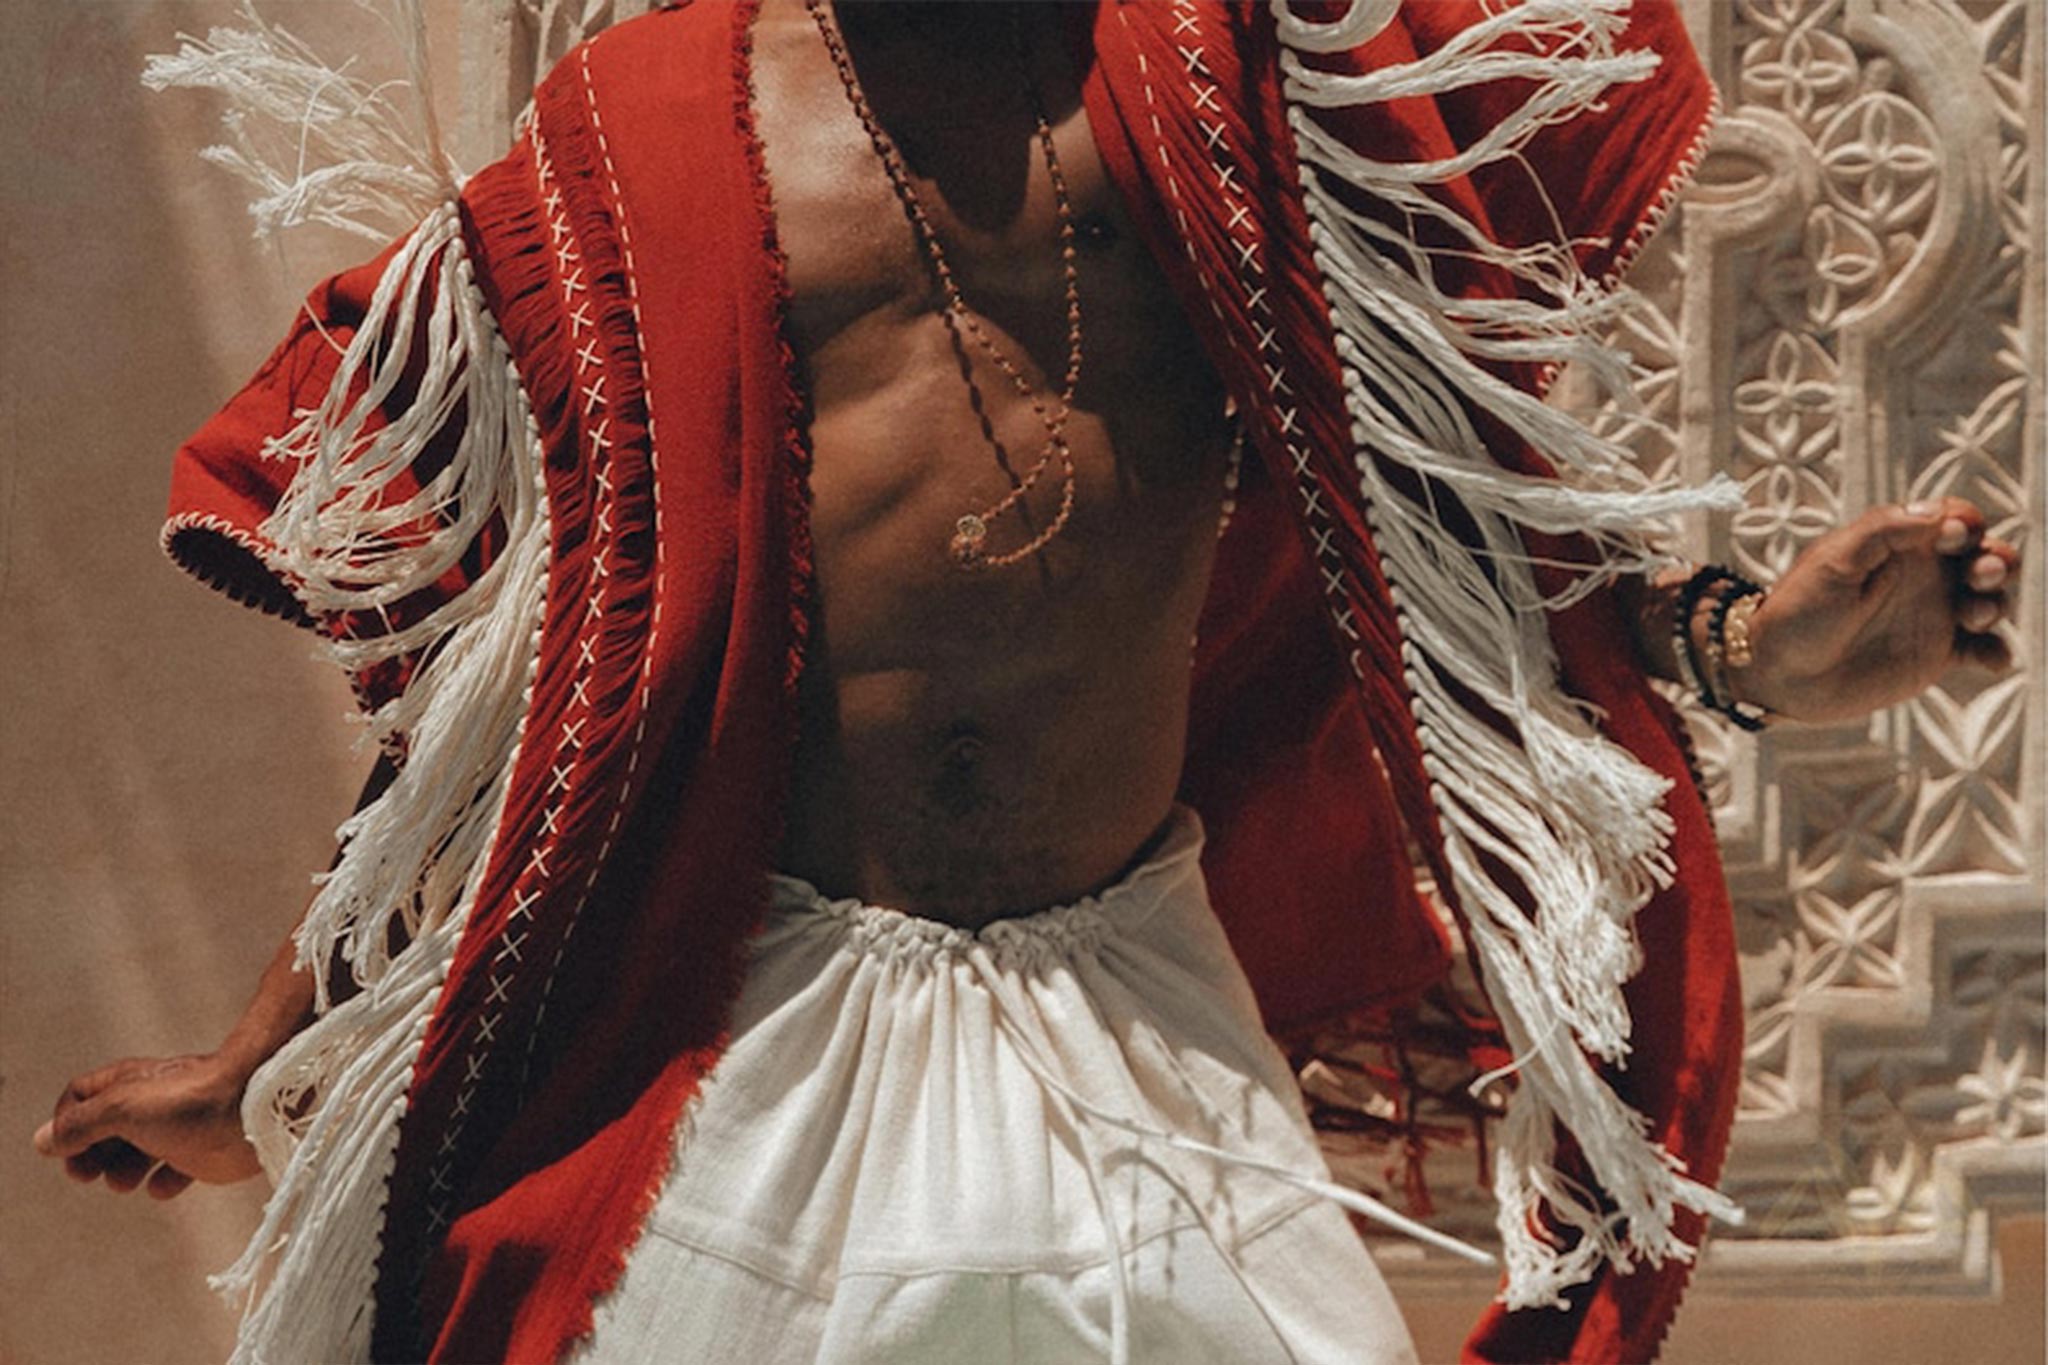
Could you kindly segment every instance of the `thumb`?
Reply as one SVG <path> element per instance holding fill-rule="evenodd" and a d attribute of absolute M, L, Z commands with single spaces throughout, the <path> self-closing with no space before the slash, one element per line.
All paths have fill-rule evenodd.
<path fill-rule="evenodd" d="M 120 1109 L 107 1094 L 101 1093 L 82 1100 L 62 1104 L 55 1115 L 38 1130 L 34 1139 L 37 1150 L 47 1156 L 68 1158 L 79 1154 L 99 1142 L 116 1135 L 121 1119 Z"/>

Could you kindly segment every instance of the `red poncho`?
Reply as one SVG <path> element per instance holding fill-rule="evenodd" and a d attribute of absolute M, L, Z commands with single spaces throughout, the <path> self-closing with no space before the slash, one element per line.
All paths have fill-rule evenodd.
<path fill-rule="evenodd" d="M 241 599 L 328 633 L 406 774 L 361 818 L 301 937 L 308 962 L 348 961 L 356 987 L 252 1083 L 251 1123 L 279 1189 L 240 1276 L 263 1284 L 243 1337 L 250 1355 L 551 1361 L 587 1329 L 667 1171 L 678 1112 L 714 1062 L 780 829 L 810 593 L 803 410 L 781 324 L 789 291 L 749 107 L 749 5 L 697 4 L 619 25 L 558 65 L 516 146 L 387 253 L 316 288 L 297 328 L 249 386 L 179 452 L 165 545 L 180 564 Z M 1164 1 L 1073 6 L 1073 37 L 1099 153 L 1249 424 L 1248 468 L 1200 626 L 1185 796 L 1206 816 L 1214 900 L 1275 1031 L 1373 1007 L 1391 1019 L 1445 974 L 1450 952 L 1408 874 L 1405 828 L 1458 917 L 1505 1033 L 1473 1038 L 1480 1065 L 1517 1058 L 1523 1075 L 1500 1137 L 1511 1299 L 1569 1307 L 1495 1308 L 1469 1343 L 1475 1360 L 1643 1360 L 1663 1339 L 1713 1196 L 1674 1173 L 1714 1179 L 1732 1118 L 1742 1024 L 1725 887 L 1673 714 L 1648 688 L 1608 588 L 1561 566 L 1642 567 L 1631 528 L 1686 499 L 1632 481 L 1600 442 L 1535 401 L 1699 156 L 1713 99 L 1670 4 L 1608 0 L 1302 6 L 1296 11 Z"/>

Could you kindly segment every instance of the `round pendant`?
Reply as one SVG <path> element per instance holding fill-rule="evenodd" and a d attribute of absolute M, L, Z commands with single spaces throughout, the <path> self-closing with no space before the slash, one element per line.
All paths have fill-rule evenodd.
<path fill-rule="evenodd" d="M 987 524 L 981 516 L 968 513 L 957 520 L 954 534 L 950 543 L 951 554 L 955 561 L 964 567 L 972 566 L 981 560 L 987 537 Z"/>

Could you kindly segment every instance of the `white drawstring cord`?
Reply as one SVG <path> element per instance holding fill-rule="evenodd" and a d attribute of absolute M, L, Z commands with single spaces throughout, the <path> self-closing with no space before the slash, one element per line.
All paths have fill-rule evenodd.
<path fill-rule="evenodd" d="M 1111 1284 L 1111 1332 L 1113 1365 L 1130 1365 L 1131 1289 L 1124 1245 L 1116 1213 L 1107 1188 L 1107 1172 L 1087 1134 L 1087 1127 L 1075 1110 L 1073 1096 L 1065 1087 L 1049 1084 L 1036 1058 L 1028 1055 L 1032 1050 L 1013 1027 L 1009 1029 L 1028 1067 L 1038 1079 L 1075 1134 L 1093 1195 L 1109 1242 L 1113 1276 Z M 999 1005 L 998 1016 L 1008 1028 L 1007 1007 Z"/>
<path fill-rule="evenodd" d="M 972 960 L 995 1002 L 997 1018 L 1017 1046 L 1019 1057 L 1050 1098 L 1063 1109 L 1088 1162 L 1099 1162 L 1092 1150 L 1087 1127 L 1076 1117 L 1077 1111 L 1099 1116 L 1102 1112 L 1056 1078 L 1038 1054 L 1039 1038 L 1029 1035 L 1018 1019 L 1032 1017 L 1029 1010 L 1014 1013 L 994 964 Z M 1201 1199 L 1185 1186 L 1175 1171 L 1159 1165 L 1160 1175 L 1182 1196 L 1226 1266 L 1293 1365 L 1298 1363 L 1284 1332 L 1224 1238 L 1219 1233 Z M 1124 1249 L 1114 1222 L 1106 1221 L 1121 1278 Z M 1113 1335 L 1113 1356 L 1124 1348 Z"/>
<path fill-rule="evenodd" d="M 1101 1108 L 1059 1079 L 1041 1057 L 1039 1041 L 1024 1023 L 1031 1013 L 1010 1000 L 1010 985 L 984 944 L 976 942 L 965 956 L 995 1001 L 997 1020 L 1016 1044 L 1022 1062 L 1072 1124 L 1080 1140 L 1084 1164 L 1110 1240 L 1116 1272 L 1112 1285 L 1112 1358 L 1116 1365 L 1128 1363 L 1129 1288 L 1121 1235 L 1103 1187 L 1100 1163 L 1078 1114 L 1178 1150 L 1205 1156 L 1219 1163 L 1254 1170 L 1330 1200 L 1425 1243 L 1480 1264 L 1495 1264 L 1492 1254 L 1418 1222 L 1360 1192 L 1319 1177 L 1305 1175 L 1279 1162 L 1242 1154 Z M 1202 1207 L 1203 1202 L 1190 1196 L 1187 1201 L 1248 1297 L 1285 1345 L 1272 1316 Z"/>

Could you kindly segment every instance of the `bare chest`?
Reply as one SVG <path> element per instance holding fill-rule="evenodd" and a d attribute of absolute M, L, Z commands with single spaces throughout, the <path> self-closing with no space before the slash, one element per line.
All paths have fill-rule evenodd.
<path fill-rule="evenodd" d="M 1025 41 L 998 22 L 972 62 L 962 61 L 904 38 L 870 43 L 862 61 L 839 61 L 802 4 L 786 3 L 764 12 L 755 66 L 757 122 L 764 140 L 793 299 L 794 338 L 804 351 L 818 354 L 850 326 L 873 314 L 935 316 L 948 302 L 933 267 L 931 242 L 971 310 L 992 320 L 1035 361 L 1057 363 L 1068 333 L 1063 218 L 1072 218 L 1092 372 L 1107 386 L 1123 356 L 1190 340 L 1166 281 L 1138 241 L 1100 158 L 1054 30 Z M 1051 135 L 1049 156 L 1034 113 L 1042 113 Z M 894 149 L 898 174 L 892 176 L 881 146 Z M 913 217 L 922 215 L 931 232 L 920 234 Z"/>
<path fill-rule="evenodd" d="M 784 866 L 877 901 L 948 917 L 1053 903 L 1112 874 L 1160 821 L 1178 778 L 1191 636 L 1213 562 L 1229 439 L 1220 389 L 1168 283 L 1139 239 L 1097 154 L 1055 5 L 844 5 L 852 70 L 837 60 L 802 0 L 765 0 L 753 37 L 754 112 L 790 289 L 787 331 L 808 401 L 814 610 L 800 695 L 801 729 Z M 1036 552 L 1004 566 L 963 570 L 947 551 L 959 518 L 1008 505 L 989 519 L 989 551 L 999 556 L 1056 529 Z M 1072 469 L 1046 463 L 1048 411 L 1061 407 L 1076 339 L 1080 365 L 1062 430 Z M 930 244 L 912 221 L 915 200 L 965 308 L 953 311 Z M 877 147 L 877 128 L 904 164 L 892 177 Z M 1053 150 L 1044 149 L 1034 105 L 1043 111 Z"/>
<path fill-rule="evenodd" d="M 810 405 L 812 534 L 827 623 L 845 665 L 883 667 L 957 648 L 987 659 L 981 632 L 948 630 L 960 620 L 1007 627 L 1039 658 L 1084 656 L 1095 638 L 1141 621 L 1164 641 L 1200 600 L 1213 547 L 1229 441 L 1220 390 L 1169 284 L 1139 238 L 1097 154 L 1075 76 L 1050 24 L 1027 42 L 999 25 L 972 60 L 946 61 L 915 37 L 883 36 L 841 63 L 802 3 L 767 4 L 755 29 L 754 108 L 790 290 L 788 332 Z M 1014 552 L 1051 527 L 1059 533 L 1012 570 L 961 574 L 946 552 L 960 518 L 999 509 L 988 521 L 990 553 Z M 1075 353 L 1079 370 L 1063 432 L 1072 471 L 1049 453 L 1046 413 L 1059 405 Z M 900 172 L 892 176 L 877 141 L 900 152 Z M 949 311 L 948 276 L 965 311 Z"/>
<path fill-rule="evenodd" d="M 1142 243 L 1101 163 L 1057 25 L 1040 23 L 1029 38 L 993 22 L 970 60 L 953 60 L 909 38 L 883 36 L 856 62 L 838 62 L 802 3 L 766 5 L 756 34 L 755 105 L 791 294 L 789 330 L 817 415 L 888 392 L 898 408 L 920 408 L 924 429 L 939 436 L 955 427 L 938 412 L 950 408 L 1000 426 L 1031 402 L 982 339 L 1008 359 L 1034 396 L 1055 400 L 1078 345 L 1075 453 L 1093 457 L 1088 476 L 1129 493 L 1196 481 L 1218 458 L 1223 427 L 1218 386 L 1168 282 Z M 981 336 L 945 321 L 950 302 L 940 276 L 949 277 Z M 876 132 L 901 158 L 891 177 Z M 1052 148 L 1044 147 L 1033 109 L 1044 114 Z"/>

